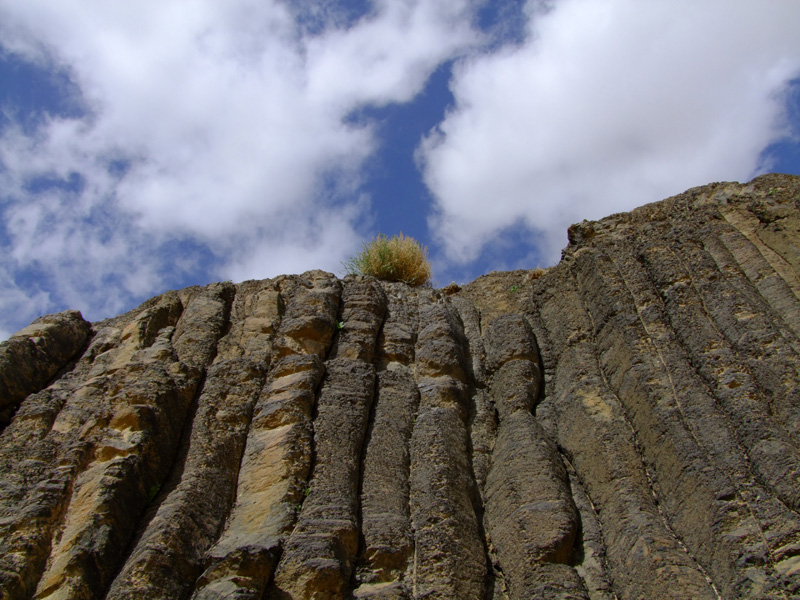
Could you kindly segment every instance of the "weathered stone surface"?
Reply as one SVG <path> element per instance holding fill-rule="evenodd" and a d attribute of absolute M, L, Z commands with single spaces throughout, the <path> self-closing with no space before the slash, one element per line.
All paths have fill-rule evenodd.
<path fill-rule="evenodd" d="M 578 512 L 573 502 L 566 471 L 555 445 L 548 437 L 531 412 L 540 389 L 540 371 L 538 365 L 538 349 L 529 325 L 521 314 L 507 314 L 494 320 L 486 333 L 488 364 L 494 372 L 491 381 L 492 397 L 500 418 L 484 494 L 486 513 L 487 532 L 503 570 L 510 598 L 553 597 L 588 598 L 578 574 L 568 566 L 572 560 L 574 542 L 579 528 Z"/>
<path fill-rule="evenodd" d="M 200 599 L 226 597 L 261 598 L 271 578 L 279 558 L 284 540 L 289 535 L 306 490 L 313 463 L 313 431 L 312 418 L 316 402 L 316 393 L 324 372 L 323 362 L 336 327 L 341 288 L 337 280 L 328 274 L 315 272 L 277 282 L 281 295 L 275 304 L 286 306 L 286 311 L 276 330 L 276 342 L 264 346 L 271 351 L 271 367 L 268 381 L 255 405 L 239 470 L 234 504 L 224 530 L 212 548 L 207 550 L 204 563 L 205 570 L 196 583 L 193 597 Z M 231 330 L 245 349 L 249 346 L 248 339 L 241 339 L 238 328 Z M 263 327 L 258 327 L 255 334 L 263 336 Z"/>
<path fill-rule="evenodd" d="M 262 281 L 216 284 L 166 293 L 119 317 L 89 325 L 75 311 L 44 317 L 0 346 L 0 587 L 0 600 L 134 598 L 363 599 L 786 599 L 800 596 L 800 178 L 769 174 L 746 184 L 713 184 L 622 214 L 573 226 L 561 263 L 547 270 L 495 273 L 440 291 L 316 271 Z"/>
<path fill-rule="evenodd" d="M 414 596 L 428 598 L 483 598 L 486 594 L 489 569 L 480 519 L 475 510 L 478 503 L 478 493 L 471 467 L 467 423 L 470 410 L 464 338 L 457 313 L 432 295 L 426 295 L 426 304 L 420 303 L 420 328 L 416 348 L 417 382 L 420 394 L 419 411 L 413 430 L 411 444 L 410 500 L 415 549 L 412 577 Z"/>
<path fill-rule="evenodd" d="M 264 380 L 264 366 L 247 359 L 231 359 L 216 363 L 210 368 L 191 423 L 191 430 L 184 433 L 188 441 L 187 455 L 178 457 L 179 470 L 166 482 L 161 490 L 152 489 L 154 514 L 146 515 L 144 528 L 123 568 L 111 586 L 106 598 L 157 598 L 172 599 L 188 597 L 192 591 L 192 585 L 201 573 L 203 556 L 218 536 L 233 499 L 243 448 L 253 406 Z"/>
<path fill-rule="evenodd" d="M 357 569 L 356 597 L 371 598 L 410 598 L 403 582 L 413 556 L 414 547 L 409 502 L 409 477 L 411 461 L 410 439 L 419 402 L 419 395 L 413 373 L 414 351 L 418 326 L 418 301 L 416 291 L 402 284 L 385 284 L 387 300 L 386 316 L 379 339 L 377 385 L 373 406 L 373 416 L 365 442 L 361 486 L 361 532 L 363 537 Z"/>
<path fill-rule="evenodd" d="M 78 311 L 67 311 L 62 313 L 48 315 L 35 320 L 32 324 L 18 332 L 5 342 L 0 343 L 0 430 L 6 426 L 25 397 L 42 389 L 57 372 L 64 367 L 85 345 L 91 332 L 91 325 L 83 319 Z"/>
<path fill-rule="evenodd" d="M 275 575 L 275 584 L 270 596 L 278 598 L 301 598 L 342 599 L 346 597 L 359 544 L 359 488 L 362 448 L 375 391 L 375 368 L 372 363 L 378 334 L 386 308 L 386 298 L 380 285 L 372 279 L 350 277 L 345 279 L 342 297 L 341 327 L 334 345 L 319 394 L 315 422 L 314 451 L 316 460 L 295 529 L 288 539 Z"/>

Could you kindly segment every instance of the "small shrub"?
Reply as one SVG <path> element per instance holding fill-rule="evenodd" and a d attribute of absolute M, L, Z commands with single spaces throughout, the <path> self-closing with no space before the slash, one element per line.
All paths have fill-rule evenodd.
<path fill-rule="evenodd" d="M 362 251 L 356 256 L 350 259 L 345 265 L 348 273 L 352 273 L 373 276 L 381 280 L 403 282 L 411 286 L 420 286 L 430 282 L 431 276 L 431 270 L 427 255 L 427 248 L 412 238 L 406 237 L 402 233 L 389 238 L 381 233 L 369 243 L 364 243 Z"/>
<path fill-rule="evenodd" d="M 538 267 L 532 271 L 530 272 L 529 277 L 530 280 L 535 280 L 539 278 L 545 274 L 547 270 L 542 268 Z"/>

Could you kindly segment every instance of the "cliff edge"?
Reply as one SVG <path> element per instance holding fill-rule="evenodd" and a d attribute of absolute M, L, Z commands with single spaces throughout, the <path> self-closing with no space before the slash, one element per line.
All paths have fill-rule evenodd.
<path fill-rule="evenodd" d="M 0 599 L 453 599 L 779 599 L 800 597 L 800 177 L 767 174 L 747 184 L 715 183 L 603 220 L 573 225 L 561 263 L 547 270 L 490 273 L 465 286 L 436 290 L 318 271 L 238 284 L 220 283 L 165 293 L 124 315 L 90 325 L 75 311 L 42 317 L 0 347 Z"/>

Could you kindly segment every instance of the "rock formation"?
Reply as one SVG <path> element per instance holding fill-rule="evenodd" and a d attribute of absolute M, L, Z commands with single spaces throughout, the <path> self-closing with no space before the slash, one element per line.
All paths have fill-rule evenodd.
<path fill-rule="evenodd" d="M 572 226 L 561 263 L 547 270 L 490 273 L 465 286 L 437 290 L 317 271 L 237 284 L 221 283 L 162 294 L 125 315 L 89 325 L 76 311 L 43 317 L 0 347 L 0 599 L 20 599 L 495 599 L 756 599 L 800 598 L 800 178 L 769 174 L 746 184 L 715 183 L 627 213 Z"/>

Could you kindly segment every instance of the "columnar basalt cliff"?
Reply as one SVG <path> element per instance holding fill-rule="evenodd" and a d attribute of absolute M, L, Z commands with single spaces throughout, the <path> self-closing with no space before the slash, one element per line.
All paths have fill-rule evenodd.
<path fill-rule="evenodd" d="M 44 317 L 0 345 L 0 599 L 453 599 L 755 599 L 800 597 L 800 178 L 770 174 L 747 184 L 715 183 L 627 213 L 573 226 L 562 261 L 550 270 L 491 273 L 465 286 L 437 290 L 317 271 L 238 284 L 222 283 L 162 294 L 125 315 L 90 325 L 75 311 Z"/>

